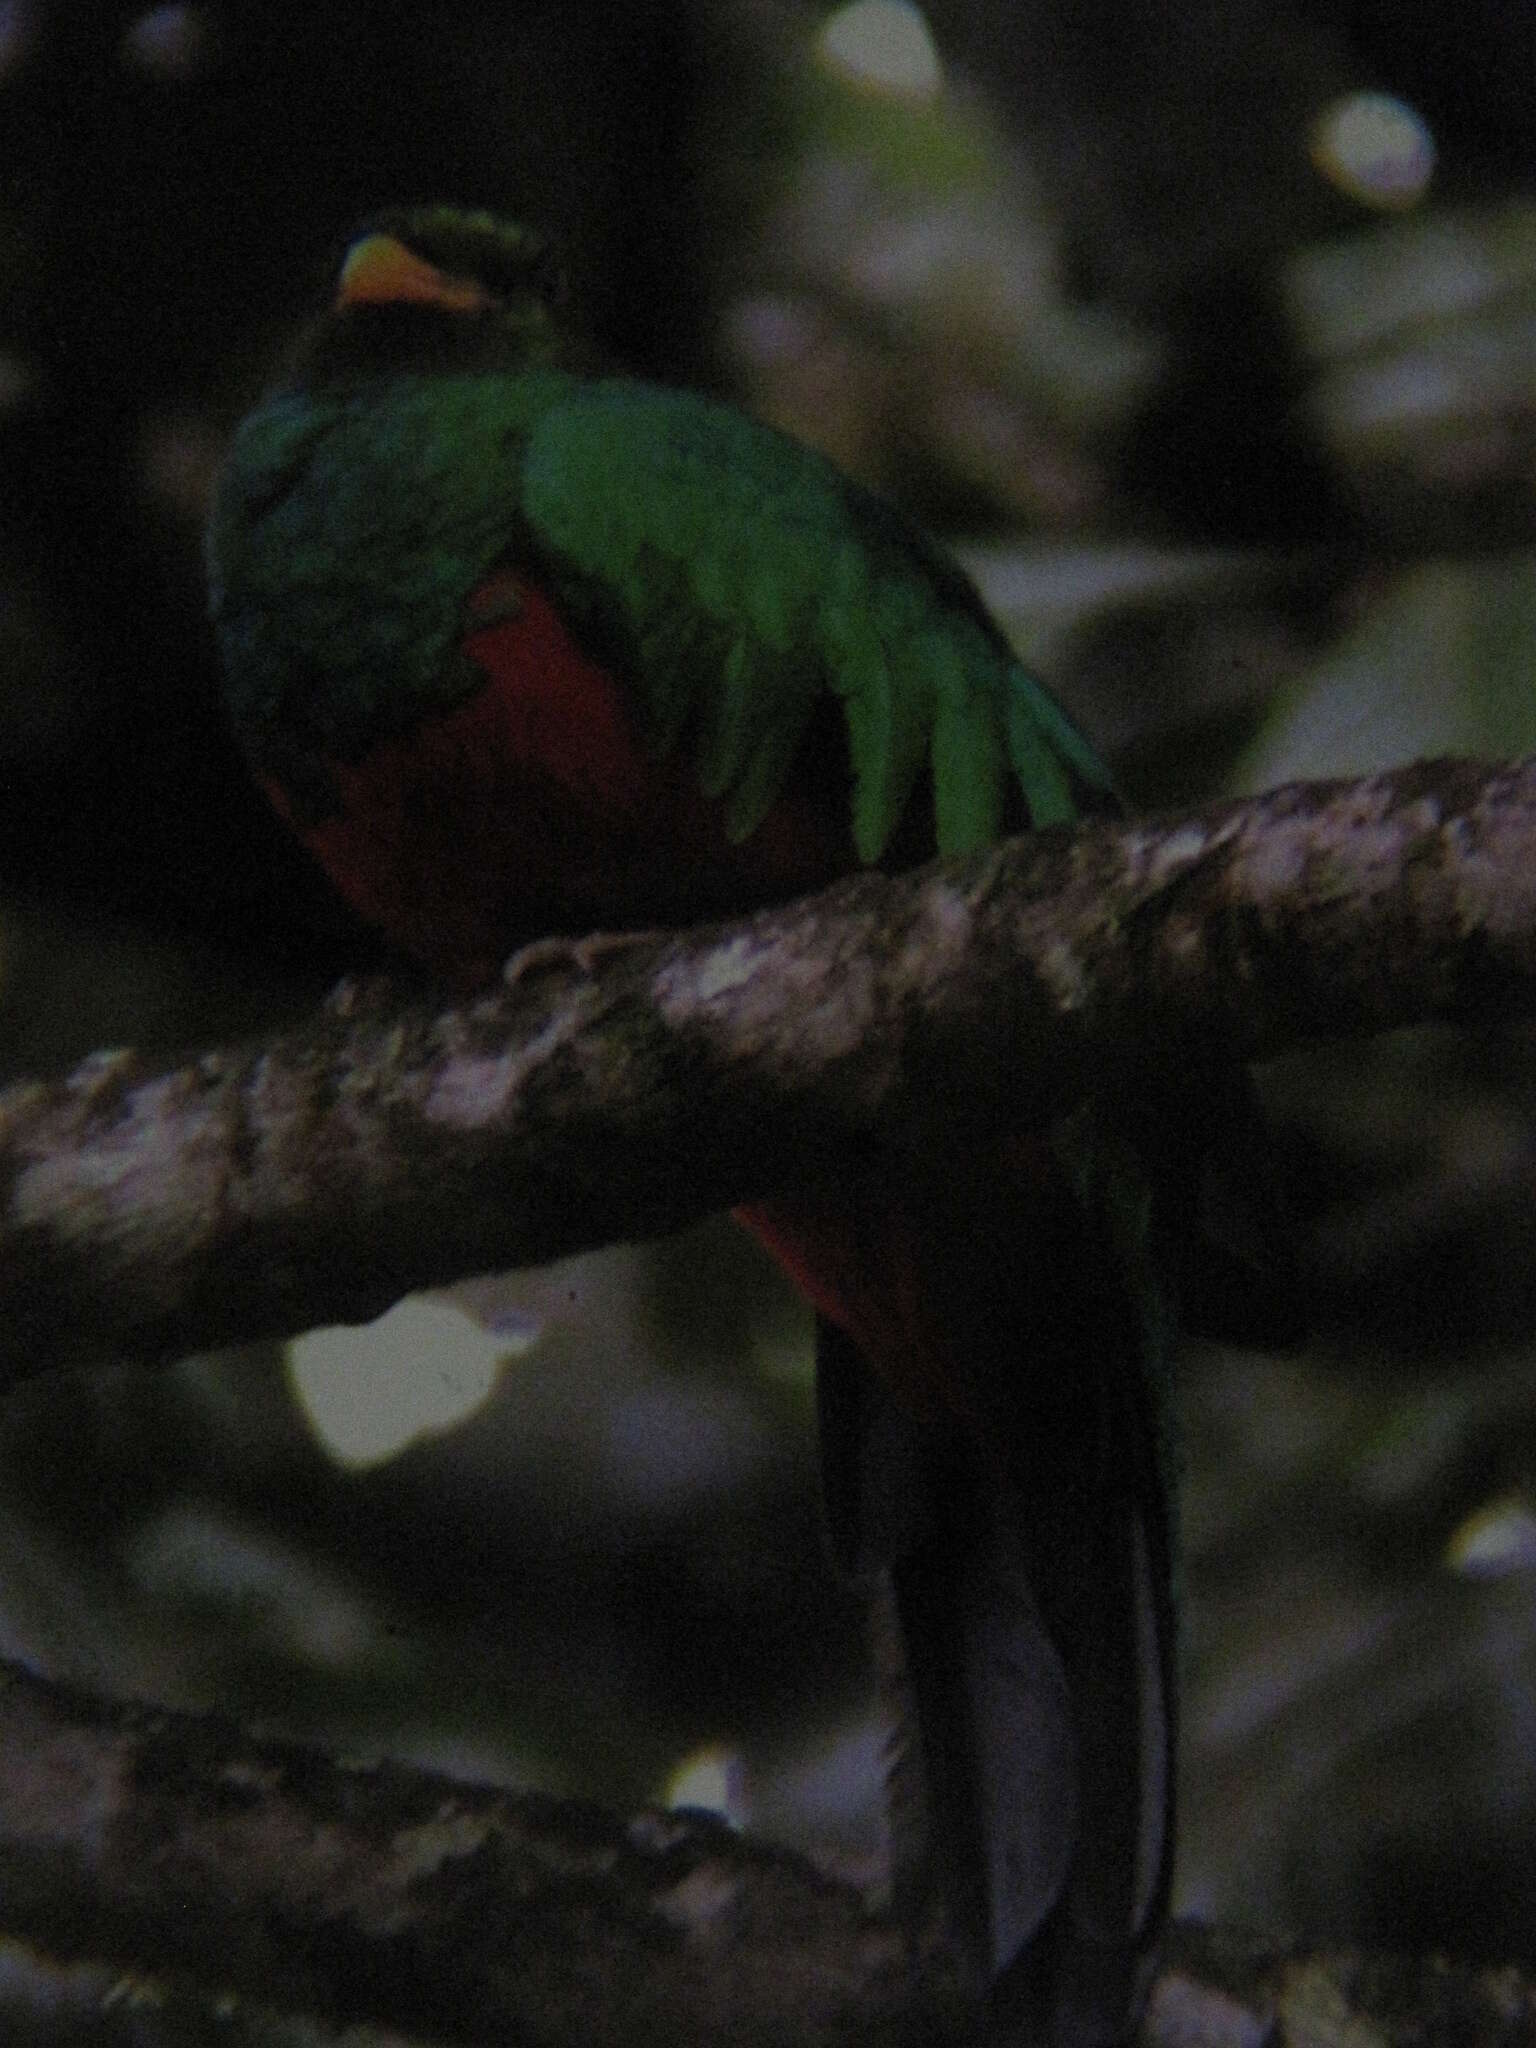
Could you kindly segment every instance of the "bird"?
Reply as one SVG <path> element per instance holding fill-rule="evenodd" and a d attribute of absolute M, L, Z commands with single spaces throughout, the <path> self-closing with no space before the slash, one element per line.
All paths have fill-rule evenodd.
<path fill-rule="evenodd" d="M 256 781 L 354 909 L 451 987 L 485 987 L 522 940 L 736 917 L 873 867 L 896 870 L 1119 809 L 1109 773 L 1063 709 L 1016 655 L 961 568 L 915 522 L 804 444 L 716 398 L 615 372 L 572 315 L 557 250 L 535 228 L 437 204 L 380 212 L 350 237 L 323 305 L 276 384 L 235 430 L 208 524 L 209 599 L 229 714 Z M 993 2040 L 1105 2048 L 1131 2031 L 1147 1992 L 1172 1881 L 1177 1700 L 1170 1377 L 1178 1282 L 1164 1253 L 1156 1152 L 1092 1104 L 969 1138 L 963 1158 L 868 1148 L 829 1189 L 767 1191 L 737 1211 L 815 1307 L 822 1480 L 833 1556 L 877 1591 L 912 1726 L 898 1752 L 897 1904 L 911 1923 L 940 1919 Z"/>

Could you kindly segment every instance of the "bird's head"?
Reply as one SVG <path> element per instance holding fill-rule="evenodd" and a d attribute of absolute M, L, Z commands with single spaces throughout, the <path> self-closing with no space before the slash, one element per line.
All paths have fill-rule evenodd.
<path fill-rule="evenodd" d="M 418 206 L 382 212 L 360 225 L 348 242 L 338 268 L 331 303 L 301 349 L 299 369 L 310 380 L 414 370 L 524 369 L 551 366 L 591 368 L 590 353 L 559 317 L 567 295 L 564 274 L 550 240 L 537 231 L 486 213 L 443 206 Z"/>

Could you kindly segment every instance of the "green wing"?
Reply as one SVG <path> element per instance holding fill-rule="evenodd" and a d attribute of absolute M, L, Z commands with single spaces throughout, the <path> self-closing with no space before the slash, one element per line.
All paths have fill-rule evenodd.
<path fill-rule="evenodd" d="M 823 690 L 842 700 L 853 772 L 853 840 L 863 861 L 877 861 L 890 840 L 925 763 L 931 766 L 939 850 L 968 851 L 998 836 L 1010 777 L 1018 781 L 1034 824 L 1053 823 L 1105 802 L 1108 774 L 1047 692 L 1015 659 L 959 569 L 888 506 L 857 488 L 821 457 L 737 412 L 692 394 L 615 380 L 576 386 L 532 425 L 523 472 L 523 513 L 564 611 L 596 644 L 617 643 L 644 686 L 653 743 L 664 751 L 693 722 L 705 792 L 726 801 L 729 832 L 745 839 L 771 808 Z"/>
<path fill-rule="evenodd" d="M 862 860 L 879 859 L 926 763 L 931 767 L 939 849 L 963 852 L 997 836 L 1012 778 L 1037 825 L 1069 818 L 1105 799 L 1108 776 L 1050 696 L 1016 661 L 959 569 L 901 516 L 800 444 L 706 398 L 637 383 L 540 373 L 403 377 L 318 398 L 281 393 L 241 426 L 209 534 L 214 607 L 235 723 L 256 760 L 296 787 L 316 761 L 349 757 L 475 688 L 478 674 L 458 653 L 465 597 L 498 560 L 531 555 L 574 630 L 639 681 L 654 746 L 664 751 L 690 726 L 706 793 L 724 799 L 732 836 L 747 838 L 773 805 L 823 691 L 843 703 L 853 774 L 853 839 Z"/>

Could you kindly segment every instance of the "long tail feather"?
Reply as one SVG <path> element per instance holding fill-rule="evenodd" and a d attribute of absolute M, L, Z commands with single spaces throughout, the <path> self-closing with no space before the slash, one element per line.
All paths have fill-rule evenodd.
<path fill-rule="evenodd" d="M 843 1332 L 824 1324 L 818 1354 L 827 1505 L 834 1546 L 846 1568 L 887 1572 L 901 1642 L 901 1678 L 917 1719 L 892 1787 L 897 1900 L 910 1915 L 935 1891 L 993 2017 L 995 2038 L 1063 2048 L 1097 2048 L 1122 2038 L 1134 2020 L 1169 1885 L 1172 1853 L 1173 1627 L 1161 1468 L 1143 1386 L 1134 1367 L 1096 1372 L 1085 1362 L 1067 1399 L 1058 1394 L 1006 1455 L 909 1417 L 875 1379 Z"/>

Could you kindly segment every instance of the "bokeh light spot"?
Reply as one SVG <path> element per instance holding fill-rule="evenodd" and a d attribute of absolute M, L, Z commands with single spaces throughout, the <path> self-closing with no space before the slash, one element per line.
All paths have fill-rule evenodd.
<path fill-rule="evenodd" d="M 288 1343 L 286 1357 L 290 1383 L 312 1429 L 335 1462 L 355 1468 L 384 1462 L 417 1440 L 451 1430 L 476 1411 L 492 1394 L 505 1364 L 536 1341 L 537 1327 L 491 1332 L 451 1303 L 421 1295 L 403 1301 L 374 1322 L 363 1326 L 335 1326 L 314 1330 Z"/>
<path fill-rule="evenodd" d="M 853 0 L 835 11 L 825 21 L 819 39 L 819 53 L 826 66 L 856 85 L 920 102 L 932 98 L 943 85 L 942 65 L 922 12 L 906 0 Z"/>
<path fill-rule="evenodd" d="M 1312 127 L 1309 152 L 1315 168 L 1340 191 L 1365 206 L 1384 211 L 1404 211 L 1418 203 L 1431 182 L 1436 160 L 1435 144 L 1425 120 L 1411 105 L 1380 91 L 1358 91 L 1342 97 L 1325 108 Z"/>

